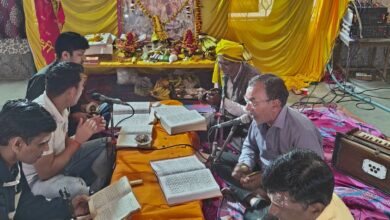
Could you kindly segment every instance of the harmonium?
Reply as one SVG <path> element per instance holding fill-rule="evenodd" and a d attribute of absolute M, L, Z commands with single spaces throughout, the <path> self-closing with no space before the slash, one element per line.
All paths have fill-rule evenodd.
<path fill-rule="evenodd" d="M 337 133 L 336 138 L 332 161 L 333 166 L 338 170 L 345 174 L 353 177 L 380 190 L 385 193 L 390 195 L 390 179 L 389 175 L 390 161 L 390 141 L 389 141 L 361 131 L 357 129 L 355 129 L 345 134 L 341 133 Z"/>

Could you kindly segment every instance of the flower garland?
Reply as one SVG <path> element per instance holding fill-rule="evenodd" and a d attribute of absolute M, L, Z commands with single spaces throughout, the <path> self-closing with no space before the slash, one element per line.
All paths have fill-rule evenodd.
<path fill-rule="evenodd" d="M 185 0 L 184 2 L 178 10 L 165 21 L 163 21 L 160 23 L 164 26 L 169 23 L 173 21 L 178 15 L 185 7 L 185 6 L 189 4 L 189 0 Z M 141 2 L 141 0 L 136 0 L 135 2 L 136 4 L 147 17 L 152 20 L 154 16 L 155 16 L 159 17 L 156 15 L 152 15 L 145 7 Z"/>

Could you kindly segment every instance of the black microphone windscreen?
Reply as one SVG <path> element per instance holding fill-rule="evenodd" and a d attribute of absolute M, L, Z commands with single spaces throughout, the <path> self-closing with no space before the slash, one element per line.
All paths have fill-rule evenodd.
<path fill-rule="evenodd" d="M 91 97 L 93 97 L 91 98 L 97 101 L 100 101 L 100 99 L 102 95 L 98 93 L 94 92 L 96 93 L 92 93 Z"/>

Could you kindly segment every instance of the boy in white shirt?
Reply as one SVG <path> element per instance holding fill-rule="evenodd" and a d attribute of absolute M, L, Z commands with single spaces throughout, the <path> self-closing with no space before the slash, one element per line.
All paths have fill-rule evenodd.
<path fill-rule="evenodd" d="M 71 196 L 83 194 L 88 194 L 92 191 L 98 191 L 105 185 L 111 173 L 111 167 L 107 153 L 106 144 L 107 138 L 102 138 L 91 141 L 87 141 L 92 135 L 100 132 L 105 129 L 105 122 L 103 118 L 99 116 L 95 116 L 86 120 L 80 119 L 75 135 L 72 138 L 67 136 L 69 108 L 77 103 L 83 91 L 85 79 L 82 76 L 83 69 L 82 65 L 70 62 L 59 62 L 51 67 L 48 71 L 46 79 L 46 91 L 34 101 L 42 105 L 53 117 L 57 123 L 57 127 L 49 141 L 49 150 L 45 151 L 42 157 L 33 165 L 24 165 L 22 166 L 32 191 L 35 195 L 43 195 L 48 198 L 53 198 L 58 196 L 59 190 L 66 187 Z"/>

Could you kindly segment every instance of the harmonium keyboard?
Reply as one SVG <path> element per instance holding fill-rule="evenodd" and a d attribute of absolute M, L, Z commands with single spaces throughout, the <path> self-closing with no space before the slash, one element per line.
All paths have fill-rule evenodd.
<path fill-rule="evenodd" d="M 355 129 L 345 134 L 341 133 L 337 133 L 336 137 L 335 146 L 332 159 L 332 163 L 335 168 L 340 171 L 380 190 L 385 193 L 390 195 L 390 179 L 389 175 L 390 161 L 390 141 L 383 139 L 356 129 Z"/>

